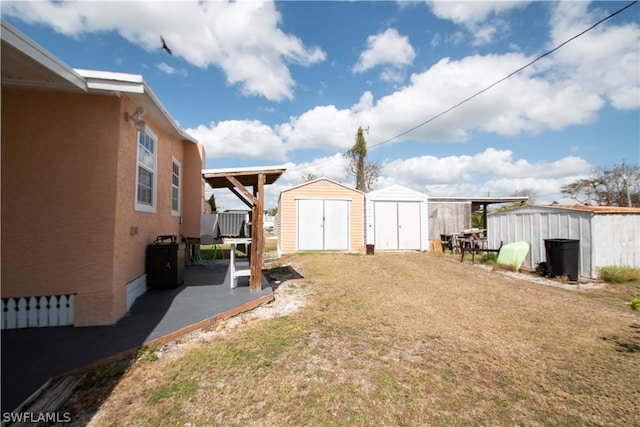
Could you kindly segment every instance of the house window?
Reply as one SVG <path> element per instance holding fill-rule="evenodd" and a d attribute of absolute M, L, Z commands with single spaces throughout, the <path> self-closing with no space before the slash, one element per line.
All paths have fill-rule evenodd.
<path fill-rule="evenodd" d="M 179 162 L 174 158 L 172 160 L 171 189 L 171 211 L 172 215 L 180 215 L 180 177 L 181 167 Z"/>
<path fill-rule="evenodd" d="M 156 167 L 157 161 L 156 138 L 147 130 L 138 132 L 137 166 L 136 177 L 136 198 L 135 209 L 139 211 L 155 213 L 156 209 Z"/>

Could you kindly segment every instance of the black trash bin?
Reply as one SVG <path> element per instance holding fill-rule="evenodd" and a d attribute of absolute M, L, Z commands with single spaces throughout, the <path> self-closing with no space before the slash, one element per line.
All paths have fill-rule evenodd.
<path fill-rule="evenodd" d="M 158 236 L 152 245 L 148 245 L 146 253 L 146 263 L 147 283 L 148 289 L 176 288 L 181 285 L 184 281 L 185 251 L 185 244 L 176 242 L 176 236 Z"/>
<path fill-rule="evenodd" d="M 548 272 L 553 276 L 569 276 L 570 281 L 577 281 L 579 276 L 580 244 L 580 240 L 556 238 L 554 239 L 544 239 L 545 244 Z"/>

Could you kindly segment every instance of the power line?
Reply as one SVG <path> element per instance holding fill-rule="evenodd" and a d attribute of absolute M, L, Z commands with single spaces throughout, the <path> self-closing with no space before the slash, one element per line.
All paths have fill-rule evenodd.
<path fill-rule="evenodd" d="M 438 114 L 418 124 L 407 130 L 387 139 L 369 146 L 369 148 L 373 148 L 385 144 L 394 140 L 430 123 L 491 89 L 501 83 L 526 69 L 547 56 L 548 56 L 560 49 L 569 43 L 587 33 L 606 21 L 619 14 L 637 3 L 639 0 L 635 0 L 618 10 L 612 13 L 581 32 L 568 39 L 552 49 L 540 55 L 533 60 L 493 83 Z M 320 167 L 333 161 L 334 157 L 328 160 L 315 167 Z M 312 166 L 307 167 L 293 170 L 304 170 Z"/>
<path fill-rule="evenodd" d="M 479 91 L 449 108 L 425 121 L 393 137 L 370 146 L 371 148 L 382 145 L 396 139 L 409 133 L 433 121 L 466 103 L 485 92 L 491 89 L 499 84 L 524 70 L 545 57 L 553 53 L 572 41 L 590 31 L 602 23 L 625 10 L 639 1 L 636 0 L 622 8 L 597 22 L 590 27 L 536 58 L 530 62 L 495 82 L 489 86 Z"/>

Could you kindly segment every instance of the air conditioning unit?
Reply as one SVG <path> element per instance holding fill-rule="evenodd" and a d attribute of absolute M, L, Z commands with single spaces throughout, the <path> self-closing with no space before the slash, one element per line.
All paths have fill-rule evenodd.
<path fill-rule="evenodd" d="M 247 227 L 248 217 L 248 212 L 224 212 L 217 215 L 217 224 L 220 237 L 244 237 L 249 235 Z"/>

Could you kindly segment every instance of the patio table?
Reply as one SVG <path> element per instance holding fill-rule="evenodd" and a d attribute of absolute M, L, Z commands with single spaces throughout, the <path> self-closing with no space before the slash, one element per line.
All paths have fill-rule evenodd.
<path fill-rule="evenodd" d="M 230 281 L 231 290 L 237 287 L 237 281 L 238 277 L 250 277 L 251 272 L 249 263 L 247 262 L 236 264 L 235 257 L 235 251 L 238 244 L 243 244 L 247 245 L 251 244 L 251 238 L 222 238 L 223 244 L 230 244 L 230 260 L 229 265 L 230 275 L 229 273 Z"/>

